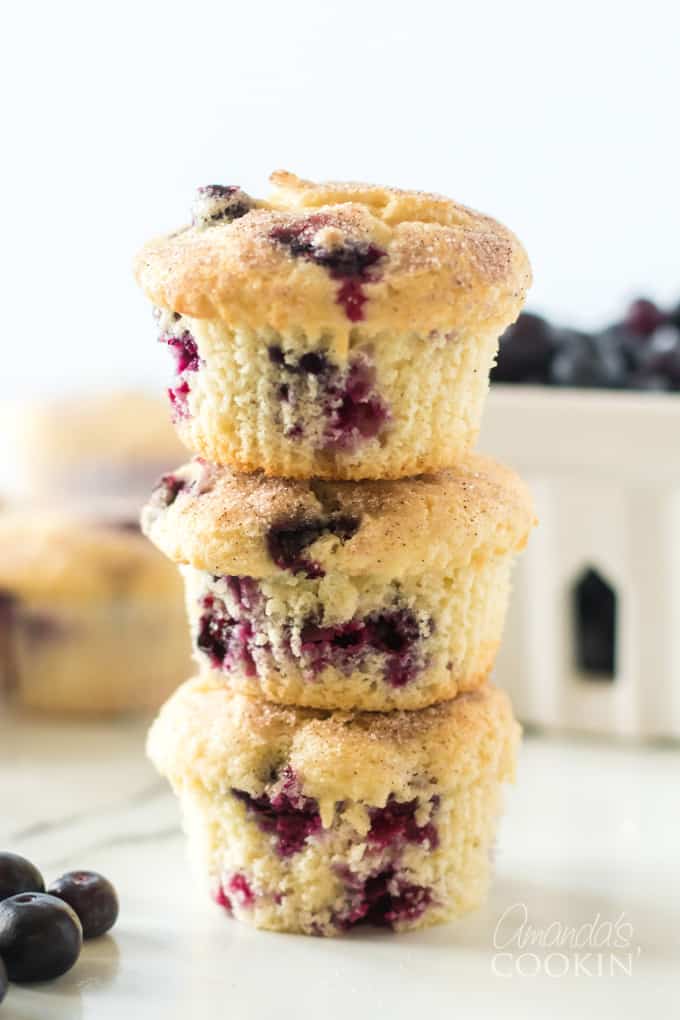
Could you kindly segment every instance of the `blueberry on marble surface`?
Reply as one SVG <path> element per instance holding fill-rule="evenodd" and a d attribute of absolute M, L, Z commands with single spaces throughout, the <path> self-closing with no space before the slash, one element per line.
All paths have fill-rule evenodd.
<path fill-rule="evenodd" d="M 45 888 L 43 877 L 37 868 L 27 859 L 17 854 L 3 850 L 0 854 L 0 901 L 24 892 L 44 892 Z"/>
<path fill-rule="evenodd" d="M 68 872 L 52 883 L 48 889 L 49 894 L 66 902 L 75 912 L 80 920 L 84 939 L 94 938 L 104 934 L 112 928 L 118 918 L 119 908 L 117 893 L 111 882 L 98 872 L 82 870 Z"/>
<path fill-rule="evenodd" d="M 57 977 L 67 972 L 77 961 L 82 947 L 82 927 L 76 914 L 68 904 L 54 896 L 36 892 L 27 892 L 5 899 L 0 904 L 0 957 L 4 962 L 10 980 L 18 982 L 44 981 Z"/>

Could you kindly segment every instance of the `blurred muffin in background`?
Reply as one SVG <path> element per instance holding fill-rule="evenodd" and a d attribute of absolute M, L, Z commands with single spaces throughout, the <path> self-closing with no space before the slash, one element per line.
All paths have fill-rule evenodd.
<path fill-rule="evenodd" d="M 31 403 L 4 402 L 0 414 L 5 446 L 0 471 L 0 492 L 4 503 L 0 518 L 0 691 L 13 702 L 29 708 L 62 713 L 104 715 L 155 709 L 190 672 L 191 664 L 181 582 L 173 567 L 141 535 L 138 522 L 140 507 L 157 479 L 176 463 L 183 450 L 170 423 L 166 403 L 140 393 L 103 393 Z"/>
<path fill-rule="evenodd" d="M 4 685 L 11 701 L 33 710 L 97 716 L 155 709 L 186 676 L 191 658 L 185 624 L 181 582 L 174 567 L 151 546 L 138 530 L 72 514 L 22 510 L 0 516 L 0 643 L 4 649 Z"/>
<path fill-rule="evenodd" d="M 0 470 L 0 487 L 9 500 L 20 505 L 72 508 L 118 520 L 126 516 L 135 521 L 152 485 L 168 469 L 186 454 L 171 424 L 165 402 L 140 392 L 113 392 L 36 402 L 6 404 L 1 413 L 7 454 Z"/>

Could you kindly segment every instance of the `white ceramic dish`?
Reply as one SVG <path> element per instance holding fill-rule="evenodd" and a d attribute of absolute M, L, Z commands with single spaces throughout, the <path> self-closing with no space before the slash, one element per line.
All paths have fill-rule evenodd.
<path fill-rule="evenodd" d="M 680 395 L 496 385 L 492 387 L 480 439 L 480 448 L 519 469 L 534 492 L 539 522 L 516 572 L 510 610 L 496 672 L 497 681 L 508 690 L 521 720 L 553 728 L 636 736 L 680 738 L 680 497 Z M 611 670 L 583 660 L 583 647 L 588 638 L 587 626 L 611 626 Z M 588 591 L 604 585 L 611 599 L 611 618 L 602 624 L 590 617 Z M 578 621 L 579 604 L 586 615 L 586 631 Z"/>

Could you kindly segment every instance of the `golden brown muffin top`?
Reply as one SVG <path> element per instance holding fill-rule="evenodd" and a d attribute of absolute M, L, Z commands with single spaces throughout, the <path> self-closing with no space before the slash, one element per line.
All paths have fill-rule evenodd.
<path fill-rule="evenodd" d="M 526 252 L 514 234 L 495 220 L 438 195 L 356 183 L 312 183 L 280 170 L 270 176 L 275 190 L 268 201 L 254 200 L 236 188 L 213 185 L 199 191 L 192 225 L 147 243 L 135 261 L 135 275 L 141 287 L 156 305 L 195 318 L 219 318 L 231 326 L 270 327 L 280 331 L 302 330 L 311 335 L 347 336 L 357 326 L 372 334 L 383 329 L 405 331 L 497 329 L 499 333 L 517 317 L 532 276 Z"/>
<path fill-rule="evenodd" d="M 320 576 L 334 570 L 349 575 L 369 575 L 396 578 L 434 570 L 442 572 L 523 548 L 534 521 L 532 502 L 524 483 L 512 470 L 480 455 L 471 455 L 456 467 L 438 474 L 395 480 L 353 482 L 303 481 L 267 478 L 261 474 L 245 475 L 197 459 L 162 480 L 142 513 L 143 532 L 171 559 L 215 574 L 266 577 L 282 572 Z"/>

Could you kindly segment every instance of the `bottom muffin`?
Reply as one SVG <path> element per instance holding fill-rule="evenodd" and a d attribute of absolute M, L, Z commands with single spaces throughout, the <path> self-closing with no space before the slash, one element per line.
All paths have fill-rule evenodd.
<path fill-rule="evenodd" d="M 216 901 L 236 918 L 266 929 L 332 936 L 364 923 L 403 931 L 449 920 L 478 906 L 485 898 L 490 872 L 490 854 L 500 802 L 500 783 L 512 779 L 519 732 L 507 695 L 489 686 L 417 712 L 353 713 L 282 707 L 231 692 L 208 677 L 187 681 L 165 705 L 149 734 L 148 752 L 159 771 L 168 778 L 180 799 L 193 862 L 208 879 Z"/>

